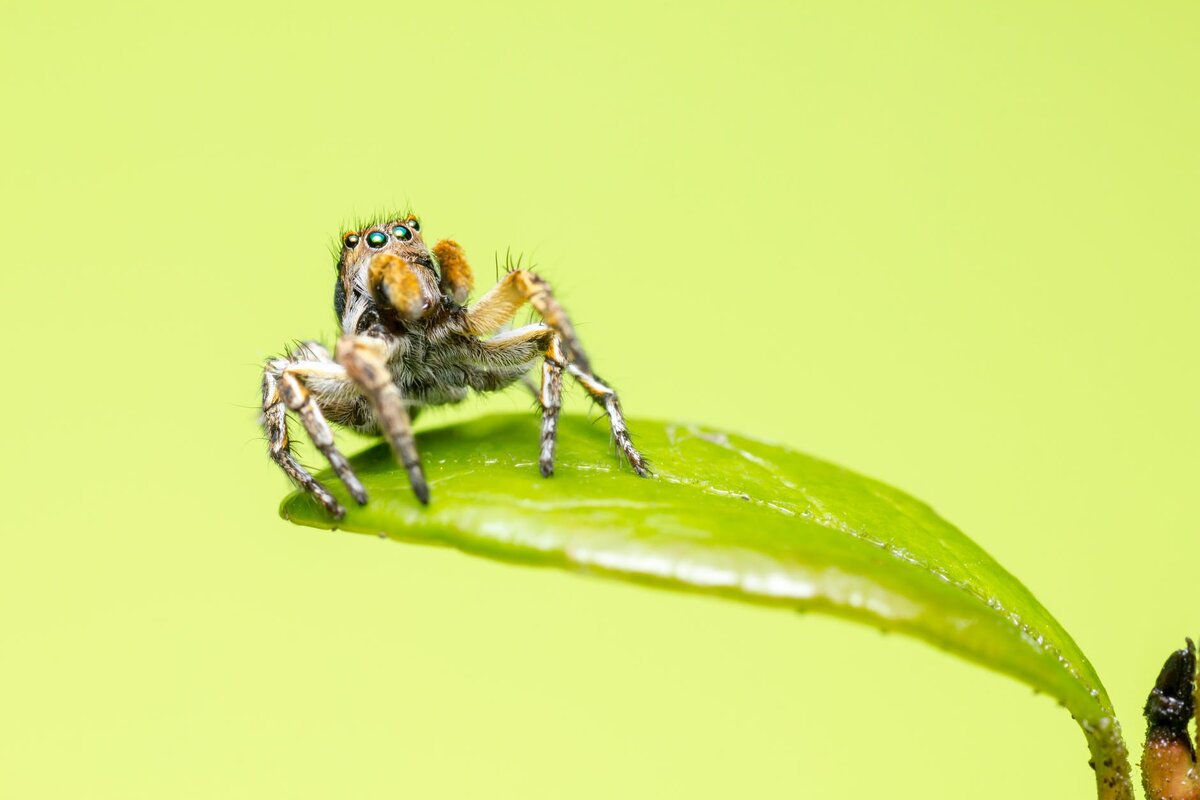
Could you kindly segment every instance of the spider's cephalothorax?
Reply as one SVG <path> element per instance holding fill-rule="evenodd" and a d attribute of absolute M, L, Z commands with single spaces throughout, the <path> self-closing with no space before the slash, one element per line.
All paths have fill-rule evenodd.
<path fill-rule="evenodd" d="M 595 376 L 570 322 L 545 281 L 529 270 L 514 269 L 473 305 L 465 305 L 474 277 L 460 245 L 447 239 L 427 248 L 417 218 L 403 214 L 399 219 L 373 224 L 342 236 L 333 304 L 340 323 L 340 337 L 333 354 L 317 342 L 305 342 L 287 356 L 268 360 L 263 377 L 263 420 L 272 459 L 303 489 L 311 493 L 335 518 L 346 512 L 329 491 L 302 466 L 290 452 L 286 411 L 293 411 L 357 503 L 367 503 L 365 489 L 334 442 L 329 422 L 385 437 L 406 470 L 418 500 L 428 504 L 429 493 L 410 423 L 421 407 L 462 401 L 472 389 L 480 392 L 501 389 L 522 377 L 541 359 L 541 385 L 536 394 L 543 413 L 539 467 L 544 476 L 552 475 L 563 371 L 568 372 L 607 413 L 616 443 L 637 475 L 649 475 L 646 463 L 631 441 L 615 391 Z M 495 334 L 527 303 L 540 314 L 544 321 Z"/>

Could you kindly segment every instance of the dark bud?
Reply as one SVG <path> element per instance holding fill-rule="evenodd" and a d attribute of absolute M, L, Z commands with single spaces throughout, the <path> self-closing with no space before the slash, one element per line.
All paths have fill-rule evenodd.
<path fill-rule="evenodd" d="M 1194 713 L 1194 687 L 1196 663 L 1194 643 L 1188 638 L 1186 648 L 1172 653 L 1166 661 L 1148 698 L 1144 710 L 1149 727 L 1162 729 L 1163 733 L 1177 733 L 1182 739 L 1187 740 L 1187 726 Z"/>
<path fill-rule="evenodd" d="M 1141 763 L 1144 789 L 1148 800 L 1197 800 L 1200 796 L 1200 777 L 1196 771 L 1196 753 L 1188 732 L 1188 724 L 1193 714 L 1196 660 L 1193 642 L 1189 638 L 1186 648 L 1173 652 L 1166 661 L 1143 710 L 1148 723 Z"/>

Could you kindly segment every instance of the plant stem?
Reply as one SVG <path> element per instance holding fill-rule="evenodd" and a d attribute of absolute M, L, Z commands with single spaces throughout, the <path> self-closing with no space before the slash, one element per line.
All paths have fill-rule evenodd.
<path fill-rule="evenodd" d="M 1113 713 L 1091 719 L 1078 719 L 1079 723 L 1085 734 L 1092 757 L 1091 764 L 1095 772 L 1098 800 L 1134 800 L 1128 751 L 1121 733 L 1120 725 Z"/>

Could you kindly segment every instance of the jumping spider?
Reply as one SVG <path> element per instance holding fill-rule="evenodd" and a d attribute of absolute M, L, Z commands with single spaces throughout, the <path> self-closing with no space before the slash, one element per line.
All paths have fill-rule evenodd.
<path fill-rule="evenodd" d="M 522 378 L 542 358 L 541 385 L 535 392 L 542 411 L 539 468 L 543 476 L 552 476 L 563 372 L 568 372 L 607 413 L 616 443 L 638 476 L 650 475 L 645 461 L 631 441 L 615 391 L 596 377 L 568 318 L 543 279 L 525 268 L 512 270 L 472 306 L 465 305 L 474 277 L 460 245 L 444 239 L 429 249 L 424 242 L 417 217 L 406 215 L 343 234 L 333 305 L 340 324 L 340 337 L 333 355 L 318 342 L 306 341 L 285 356 L 267 361 L 262 380 L 263 420 L 271 457 L 298 486 L 313 495 L 335 518 L 343 518 L 346 509 L 291 455 L 286 410 L 293 411 L 357 503 L 366 504 L 367 492 L 334 442 L 330 421 L 365 434 L 386 436 L 420 503 L 429 503 L 429 492 L 410 423 L 422 407 L 460 402 L 471 388 L 479 392 L 498 390 Z M 526 302 L 544 321 L 482 338 L 506 325 Z"/>

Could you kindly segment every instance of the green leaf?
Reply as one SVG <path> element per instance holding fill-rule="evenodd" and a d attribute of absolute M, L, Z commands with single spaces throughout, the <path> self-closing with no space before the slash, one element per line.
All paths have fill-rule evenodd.
<path fill-rule="evenodd" d="M 401 541 L 450 546 L 476 555 L 525 564 L 558 567 L 672 589 L 716 595 L 759 604 L 820 611 L 907 634 L 1014 677 L 1061 701 L 1084 729 L 1096 768 L 1100 798 L 1131 798 L 1128 759 L 1108 697 L 1094 669 L 1066 631 L 1017 579 L 925 504 L 885 484 L 786 448 L 692 425 L 635 420 L 630 427 L 655 467 L 655 478 L 639 479 L 614 456 L 605 425 L 569 415 L 561 420 L 555 477 L 542 479 L 536 461 L 540 422 L 532 415 L 493 416 L 420 434 L 418 442 L 432 491 L 432 505 L 421 507 L 385 444 L 371 448 L 351 460 L 372 498 L 364 508 L 353 504 L 329 472 L 320 476 L 349 509 L 345 520 L 336 523 L 309 496 L 298 492 L 285 499 L 280 514 L 298 524 L 388 536 Z"/>

